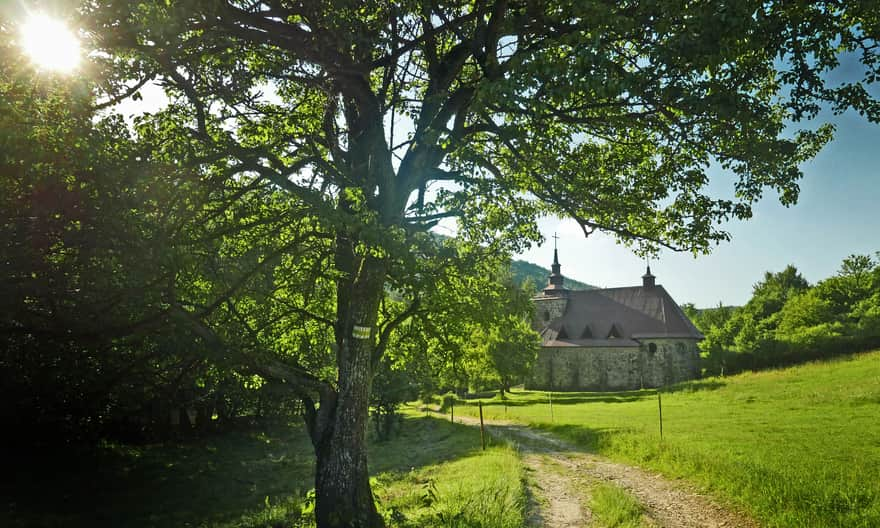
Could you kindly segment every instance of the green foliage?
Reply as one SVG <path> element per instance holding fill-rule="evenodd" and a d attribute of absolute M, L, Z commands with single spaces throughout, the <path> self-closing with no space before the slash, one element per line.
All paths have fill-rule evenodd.
<path fill-rule="evenodd" d="M 0 125 L 1 129 L 0 244 L 4 280 L 0 284 L 0 380 L 6 391 L 0 414 L 8 426 L 34 436 L 69 441 L 100 436 L 142 441 L 167 438 L 234 424 L 241 415 L 291 415 L 290 395 L 275 395 L 272 413 L 264 407 L 274 387 L 254 379 L 252 350 L 243 358 L 243 343 L 251 349 L 265 341 L 272 343 L 262 354 L 294 355 L 317 370 L 327 366 L 326 329 L 282 317 L 292 301 L 310 297 L 310 288 L 332 292 L 332 282 L 315 280 L 314 260 L 327 243 L 305 243 L 303 231 L 312 229 L 285 194 L 245 176 L 218 184 L 220 173 L 196 170 L 179 162 L 197 154 L 189 144 L 164 142 L 172 123 L 135 119 L 136 139 L 120 116 L 97 114 L 94 94 L 102 82 L 113 83 L 102 70 L 80 78 L 44 77 L 27 66 L 7 37 L 0 55 Z M 185 306 L 209 320 L 234 346 L 219 349 L 187 321 L 170 316 L 173 306 Z M 188 424 L 187 410 L 196 414 L 195 429 Z M 2 25 L 0 32 L 8 37 L 14 26 Z M 181 425 L 173 425 L 171 415 L 180 417 Z"/>
<path fill-rule="evenodd" d="M 880 284 L 880 262 L 866 255 L 852 255 L 843 260 L 839 273 L 810 287 L 792 265 L 779 273 L 766 273 L 763 281 L 755 286 L 753 296 L 745 306 L 735 309 L 720 308 L 698 313 L 694 321 L 707 337 L 701 344 L 706 372 L 712 374 L 731 373 L 745 369 L 755 369 L 789 364 L 871 348 L 880 342 L 880 328 L 877 324 L 876 306 Z"/>
<path fill-rule="evenodd" d="M 540 346 L 540 337 L 530 328 L 529 323 L 522 319 L 508 318 L 502 327 L 494 328 L 489 335 L 486 345 L 487 351 L 492 364 L 500 379 L 502 390 L 509 391 L 511 386 L 525 379 L 531 372 L 532 367 L 537 357 L 537 353 Z"/>
<path fill-rule="evenodd" d="M 444 246 L 458 249 L 460 261 L 451 261 L 431 277 L 436 286 L 419 294 L 419 310 L 391 333 L 386 354 L 392 373 L 381 365 L 377 376 L 396 376 L 399 388 L 415 386 L 421 396 L 448 390 L 462 392 L 509 386 L 528 372 L 536 354 L 538 338 L 525 321 L 531 310 L 531 292 L 518 285 L 506 271 L 506 259 L 491 255 L 481 248 L 470 248 L 455 239 L 443 239 Z M 405 309 L 404 303 L 385 300 L 383 318 L 392 318 Z M 379 391 L 394 391 L 394 384 L 378 379 L 378 389 L 374 388 L 374 399 Z M 397 404 L 403 401 L 407 390 L 400 390 Z"/>
<path fill-rule="evenodd" d="M 400 363 L 391 366 L 391 355 L 382 358 L 373 381 L 371 396 L 371 415 L 377 439 L 381 441 L 390 439 L 401 419 L 397 412 L 399 406 L 404 402 L 414 400 L 418 394 L 418 387 L 412 373 L 407 370 L 407 366 Z"/>

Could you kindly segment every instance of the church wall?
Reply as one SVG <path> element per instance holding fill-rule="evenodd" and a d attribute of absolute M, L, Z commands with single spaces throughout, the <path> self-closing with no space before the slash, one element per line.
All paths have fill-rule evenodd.
<path fill-rule="evenodd" d="M 700 371 L 698 341 L 693 339 L 650 339 L 642 341 L 642 347 L 646 360 L 646 366 L 645 387 L 660 387 L 699 377 Z M 650 350 L 650 343 L 656 344 L 656 351 L 652 354 Z"/>
<path fill-rule="evenodd" d="M 612 391 L 659 387 L 698 377 L 699 373 L 699 359 L 696 340 L 684 339 L 648 339 L 639 347 L 541 347 L 531 378 L 526 383 L 526 389 L 566 391 Z M 650 343 L 656 344 L 656 350 L 651 352 Z"/>

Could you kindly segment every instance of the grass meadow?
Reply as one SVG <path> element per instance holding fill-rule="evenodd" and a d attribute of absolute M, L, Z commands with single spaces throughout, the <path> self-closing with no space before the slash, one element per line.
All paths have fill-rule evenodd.
<path fill-rule="evenodd" d="M 591 450 L 692 482 L 735 507 L 744 509 L 768 527 L 880 527 L 880 351 L 792 368 L 696 381 L 671 387 L 662 393 L 664 435 L 660 441 L 657 391 L 606 393 L 552 393 L 521 391 L 483 401 L 486 417 L 518 421 L 549 430 Z M 7 475 L 0 483 L 0 527 L 143 527 L 162 526 L 240 528 L 311 526 L 313 451 L 300 424 L 293 424 L 257 431 L 227 433 L 195 442 L 166 445 L 128 446 L 109 444 L 89 449 L 37 449 L 3 453 Z M 424 416 L 411 405 L 394 440 L 370 444 L 370 464 L 376 496 L 390 527 L 508 528 L 524 526 L 528 499 L 527 477 L 517 450 L 504 443 L 481 450 L 478 429 Z M 637 526 L 642 524 L 639 505 L 613 487 L 591 489 L 591 506 L 599 526 Z M 456 403 L 455 415 L 477 415 L 476 401 Z"/>
<path fill-rule="evenodd" d="M 797 367 L 688 382 L 664 390 L 662 394 L 663 436 L 660 440 L 657 391 L 606 393 L 551 393 L 517 390 L 505 399 L 483 400 L 485 417 L 518 421 L 552 431 L 583 446 L 619 460 L 658 470 L 670 477 L 687 479 L 733 506 L 746 510 L 768 527 L 880 527 L 880 351 Z M 476 401 L 456 403 L 455 414 L 477 415 Z"/>

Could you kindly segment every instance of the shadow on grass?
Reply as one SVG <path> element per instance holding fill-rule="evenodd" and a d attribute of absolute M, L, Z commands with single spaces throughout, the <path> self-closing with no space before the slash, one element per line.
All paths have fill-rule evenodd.
<path fill-rule="evenodd" d="M 526 407 L 531 405 L 548 403 L 551 396 L 553 405 L 569 405 L 589 403 L 626 403 L 656 398 L 657 389 L 642 389 L 638 390 L 611 392 L 553 392 L 549 393 L 545 391 L 520 391 L 509 393 L 513 395 L 505 399 L 498 397 L 482 401 L 483 407 Z M 687 381 L 658 389 L 663 393 L 713 391 L 725 387 L 727 383 L 716 378 L 711 379 Z M 478 406 L 478 401 L 459 400 L 456 405 L 467 406 Z"/>
<path fill-rule="evenodd" d="M 139 446 L 110 444 L 16 453 L 12 479 L 3 486 L 4 506 L 13 526 L 192 526 L 233 521 L 245 513 L 264 506 L 266 498 L 275 501 L 312 487 L 313 450 L 301 426 L 278 426 L 261 431 L 231 432 L 186 443 Z"/>
<path fill-rule="evenodd" d="M 492 424 L 488 427 L 492 435 L 511 440 L 523 445 L 534 448 L 558 451 L 562 448 L 555 440 L 561 440 L 570 446 L 572 452 L 595 452 L 599 446 L 603 445 L 606 439 L 627 429 L 624 428 L 607 428 L 597 429 L 581 425 L 567 424 L 553 424 L 542 423 L 529 425 L 526 430 L 524 425 Z M 547 438 L 534 434 L 534 431 L 543 431 L 551 434 L 552 438 Z"/>
<path fill-rule="evenodd" d="M 3 453 L 7 474 L 0 484 L 0 527 L 69 527 L 238 526 L 242 517 L 265 508 L 266 500 L 275 505 L 313 489 L 314 451 L 303 427 L 297 424 L 276 426 L 259 431 L 230 432 L 191 442 L 159 445 L 129 446 L 114 444 L 33 450 Z M 465 426 L 422 417 L 407 417 L 399 435 L 390 441 L 368 445 L 371 474 L 400 473 L 416 468 L 473 454 L 480 449 L 479 432 Z"/>
<path fill-rule="evenodd" d="M 437 464 L 472 455 L 481 449 L 479 429 L 471 426 L 450 422 L 442 418 L 431 416 L 411 416 L 406 416 L 399 435 L 389 441 L 378 443 L 374 442 L 369 447 L 369 461 L 371 474 L 403 472 L 428 465 Z"/>
<path fill-rule="evenodd" d="M 589 403 L 622 403 L 638 401 L 654 397 L 656 393 L 654 390 L 639 390 L 635 391 L 605 392 L 551 392 L 553 405 L 563 405 Z M 548 404 L 548 393 L 543 391 L 523 391 L 512 393 L 514 397 L 503 400 L 496 398 L 483 402 L 483 406 L 510 407 L 523 407 L 538 404 Z M 475 406 L 477 402 L 459 402 L 460 405 Z"/>
<path fill-rule="evenodd" d="M 662 388 L 660 392 L 667 393 L 672 393 L 681 392 L 686 393 L 717 390 L 725 387 L 727 383 L 716 378 L 710 379 L 688 381 Z"/>

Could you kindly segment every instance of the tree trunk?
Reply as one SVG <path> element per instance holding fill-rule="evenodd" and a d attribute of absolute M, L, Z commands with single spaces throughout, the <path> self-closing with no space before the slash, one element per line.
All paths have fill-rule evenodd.
<path fill-rule="evenodd" d="M 348 268 L 354 272 L 349 282 L 341 281 L 337 299 L 337 384 L 334 402 L 321 401 L 321 406 L 332 405 L 332 413 L 328 415 L 315 443 L 316 459 L 315 487 L 316 491 L 316 523 L 319 528 L 375 528 L 384 526 L 384 521 L 377 511 L 369 482 L 366 451 L 366 440 L 374 358 L 374 341 L 379 302 L 384 292 L 385 262 L 364 256 L 362 261 L 356 257 L 351 259 L 359 265 Z"/>
<path fill-rule="evenodd" d="M 338 400 L 330 428 L 322 436 L 322 440 L 316 448 L 316 469 L 315 478 L 316 500 L 316 520 L 318 528 L 371 528 L 384 526 L 384 522 L 377 512 L 370 486 L 366 452 L 366 439 L 371 370 L 370 365 L 370 347 L 354 343 L 350 346 L 352 361 L 340 367 Z"/>

